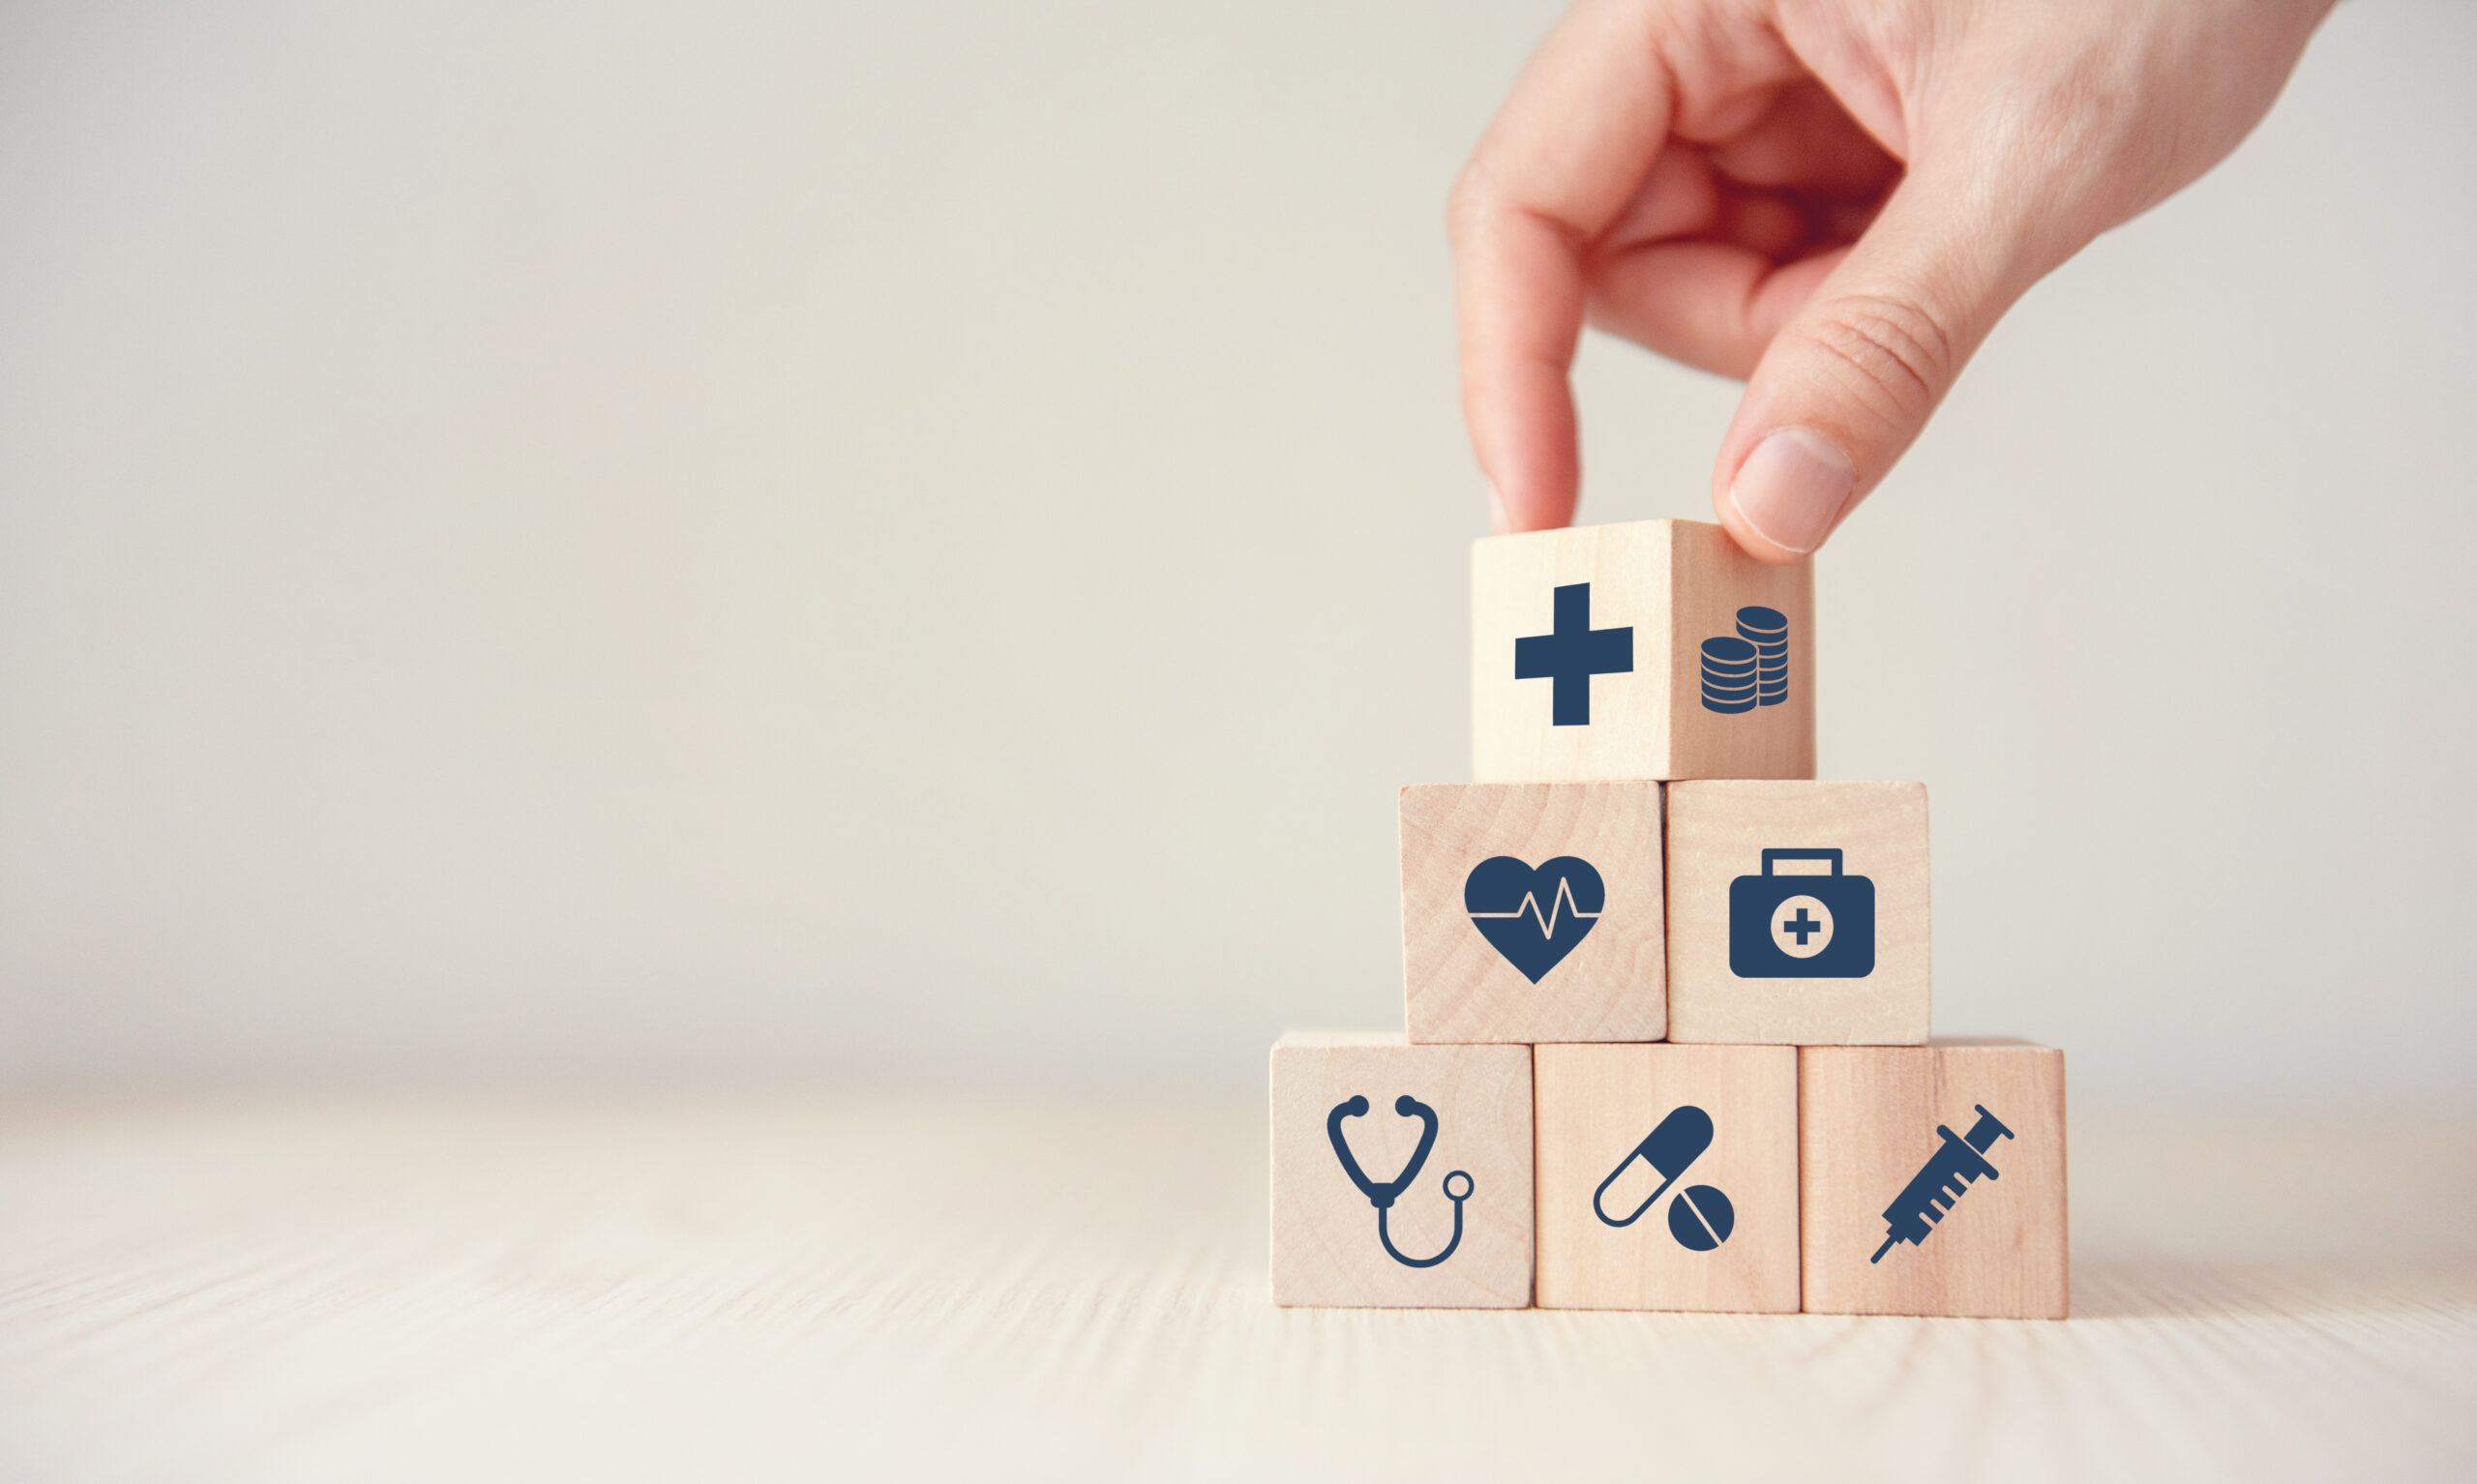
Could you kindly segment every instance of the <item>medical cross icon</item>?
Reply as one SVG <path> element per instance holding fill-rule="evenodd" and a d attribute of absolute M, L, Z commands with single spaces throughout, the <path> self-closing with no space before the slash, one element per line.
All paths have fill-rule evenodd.
<path fill-rule="evenodd" d="M 1805 906 L 1801 905 L 1795 917 L 1779 925 L 1779 932 L 1795 935 L 1801 947 L 1805 946 L 1809 935 L 1824 930 L 1825 924 L 1812 919 Z"/>
<path fill-rule="evenodd" d="M 1632 627 L 1593 630 L 1590 626 L 1590 583 L 1560 585 L 1553 590 L 1553 633 L 1515 638 L 1515 679 L 1548 678 L 1552 680 L 1552 726 L 1589 726 L 1592 675 L 1629 672 L 1633 669 Z"/>

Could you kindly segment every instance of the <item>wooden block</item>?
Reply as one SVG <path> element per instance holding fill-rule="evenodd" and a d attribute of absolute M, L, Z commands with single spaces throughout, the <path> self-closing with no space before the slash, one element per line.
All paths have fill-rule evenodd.
<path fill-rule="evenodd" d="M 1919 1044 L 1929 1034 L 1931 992 L 1930 883 L 1926 789 L 1917 783 L 1699 781 L 1675 785 L 1668 791 L 1666 863 L 1669 913 L 1669 1034 L 1672 1041 L 1739 1044 Z"/>
<path fill-rule="evenodd" d="M 1533 1093 L 1531 1047 L 1504 1045 L 1413 1046 L 1399 1034 L 1286 1034 L 1271 1050 L 1272 1168 L 1271 1274 L 1273 1301 L 1282 1306 L 1516 1308 L 1530 1304 L 1533 1273 Z"/>
<path fill-rule="evenodd" d="M 1602 784 L 1416 786 L 1401 791 L 1400 816 L 1405 996 L 1409 1040 L 1418 1043 L 1657 1040 L 1666 1032 L 1660 784 L 1639 781 Z"/>
<path fill-rule="evenodd" d="M 1480 782 L 1562 782 L 1610 779 L 1812 778 L 1815 768 L 1811 574 L 1809 564 L 1767 565 L 1746 555 L 1717 524 L 1655 519 L 1482 539 L 1474 545 L 1474 779 Z"/>
<path fill-rule="evenodd" d="M 1797 1050 L 1774 1046 L 1542 1045 L 1536 1048 L 1537 1240 L 1537 1304 L 1544 1308 L 1640 1309 L 1783 1313 L 1800 1308 Z"/>
<path fill-rule="evenodd" d="M 1813 1047 L 1799 1051 L 1804 1308 L 1812 1312 L 2062 1320 L 2070 1310 L 2064 1061 L 2061 1052 L 2020 1041 L 1939 1039 L 1922 1047 Z"/>

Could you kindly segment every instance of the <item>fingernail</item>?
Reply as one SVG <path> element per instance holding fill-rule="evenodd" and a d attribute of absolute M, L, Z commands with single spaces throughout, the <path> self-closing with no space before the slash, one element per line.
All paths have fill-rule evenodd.
<path fill-rule="evenodd" d="M 1729 492 L 1742 518 L 1761 536 L 1789 551 L 1811 552 L 1829 533 L 1855 487 L 1855 470 L 1849 459 L 1829 441 L 1806 429 L 1781 429 L 1765 437 L 1743 462 Z"/>
<path fill-rule="evenodd" d="M 1488 486 L 1490 517 L 1493 533 L 1499 535 L 1508 534 L 1511 528 L 1505 504 L 1501 494 L 1491 481 Z"/>

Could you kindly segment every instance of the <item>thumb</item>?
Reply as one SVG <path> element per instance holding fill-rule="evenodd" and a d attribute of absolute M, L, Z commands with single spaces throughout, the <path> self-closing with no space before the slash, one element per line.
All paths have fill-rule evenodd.
<path fill-rule="evenodd" d="M 1788 562 L 1816 549 L 1906 451 L 2000 315 L 2038 276 L 2018 271 L 2029 246 L 1993 225 L 1985 189 L 1936 187 L 1914 172 L 1892 195 L 1881 215 L 1772 339 L 1751 377 L 1719 453 L 1713 497 L 1721 521 L 1746 550 L 1766 561 Z"/>

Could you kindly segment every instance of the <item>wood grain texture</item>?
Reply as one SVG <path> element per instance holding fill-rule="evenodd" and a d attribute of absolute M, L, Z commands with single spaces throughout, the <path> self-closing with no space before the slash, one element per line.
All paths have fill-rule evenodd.
<path fill-rule="evenodd" d="M 1420 1043 L 1658 1040 L 1665 1034 L 1665 957 L 1660 786 L 1651 781 L 1603 784 L 1418 786 L 1401 790 L 1400 836 L 1406 1018 L 1409 1039 Z M 1591 863 L 1606 894 L 1587 935 L 1535 984 L 1476 928 L 1465 902 L 1464 886 L 1474 867 L 1493 856 L 1511 856 L 1535 867 L 1561 855 Z M 1542 918 L 1563 910 L 1553 902 L 1539 902 Z"/>
<path fill-rule="evenodd" d="M 1396 1033 L 1294 1032 L 1277 1042 L 1271 1053 L 1271 1291 L 1283 1306 L 1466 1308 L 1521 1307 L 1531 1303 L 1534 1263 L 1532 1051 L 1527 1045 L 1412 1046 Z M 1381 1239 L 1378 1207 L 1350 1178 L 1329 1140 L 1328 1114 L 1346 1099 L 1365 1098 L 1365 1112 L 1343 1120 L 1342 1133 L 1364 1176 L 1380 1185 L 1397 1182 L 1421 1142 L 1422 1120 L 1397 1112 L 1396 1100 L 1406 1094 L 1430 1107 L 1437 1117 L 1434 1143 L 1411 1185 L 1386 1210 Z M 1445 1189 L 1458 1171 L 1471 1181 L 1458 1219 Z M 1423 1261 L 1449 1250 L 1450 1256 L 1431 1266 L 1407 1265 L 1393 1254 Z"/>
<path fill-rule="evenodd" d="M 1931 892 L 1926 790 L 1917 783 L 1695 781 L 1669 789 L 1666 865 L 1669 899 L 1670 1040 L 1733 1044 L 1919 1044 L 1929 1036 L 1931 1003 Z M 1844 873 L 1874 883 L 1874 963 L 1862 978 L 1740 976 L 1731 960 L 1732 889 L 1737 878 L 1764 876 L 1766 848 L 1838 848 Z M 1820 863 L 1777 862 L 1774 874 L 1830 867 Z"/>
<path fill-rule="evenodd" d="M 1535 1049 L 1537 1232 L 1537 1302 L 1542 1307 L 1790 1314 L 1800 1308 L 1798 1182 L 1797 1051 L 1786 1047 L 1540 1045 Z M 1641 1204 L 1660 1187 L 1661 1176 L 1636 1149 L 1681 1105 L 1700 1109 L 1712 1121 L 1711 1144 L 1674 1180 L 1655 1206 Z M 1667 1210 L 1683 1195 L 1702 1185 L 1723 1192 L 1733 1217 L 1732 1229 L 1713 1250 L 1691 1251 L 1672 1234 Z M 1613 1227 L 1595 1210 L 1595 1196 L 1623 1165 L 1597 1204 L 1619 1221 L 1640 1209 L 1640 1218 Z"/>
<path fill-rule="evenodd" d="M 1821 1316 L 1277 1309 L 1267 1295 L 1266 1116 L 1261 1087 L 1124 1086 L 1040 1092 L 930 1083 L 751 1091 L 234 1093 L 0 1099 L 0 1478 L 31 1484 L 618 1484 L 723 1477 L 743 1484 L 930 1478 L 1412 1480 L 1537 1478 L 2467 1480 L 2477 1467 L 2477 1126 L 2465 1118 L 2286 1116 L 2236 1110 L 2076 1110 L 2072 1134 L 2074 1318 L 2062 1323 Z"/>
<path fill-rule="evenodd" d="M 1811 778 L 1815 770 L 1812 588 L 1810 564 L 1767 565 L 1746 557 L 1717 524 L 1652 519 L 1481 539 L 1473 550 L 1474 780 L 1488 783 L 1694 778 Z M 1552 726 L 1552 682 L 1515 678 L 1515 640 L 1554 632 L 1554 588 L 1588 582 L 1592 629 L 1632 629 L 1632 670 L 1593 677 L 1589 725 Z M 1788 694 L 1784 702 L 1732 715 L 1707 710 L 1701 700 L 1701 646 L 1707 638 L 1737 635 L 1736 610 L 1748 605 L 1776 608 L 1789 622 Z"/>
<path fill-rule="evenodd" d="M 2065 1084 L 2062 1053 L 2018 1041 L 1945 1039 L 1921 1047 L 1807 1048 L 1799 1053 L 1805 1308 L 1812 1312 L 2063 1320 L 2070 1309 Z M 1973 1132 L 1990 1113 L 2002 1125 L 1980 1155 L 1991 1169 L 1934 1197 L 1922 1239 L 1887 1243 L 1888 1210 L 1912 1190 L 1923 1167 Z"/>

